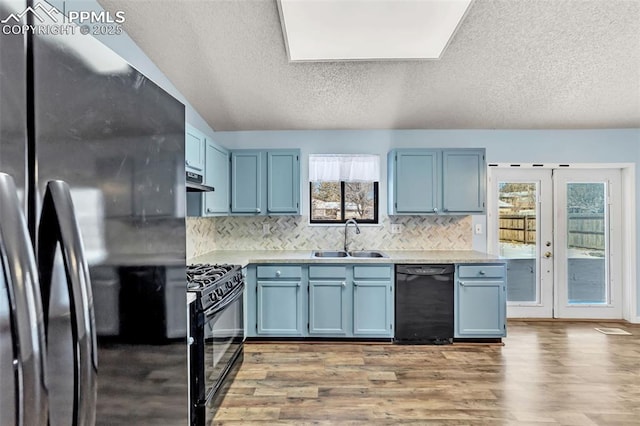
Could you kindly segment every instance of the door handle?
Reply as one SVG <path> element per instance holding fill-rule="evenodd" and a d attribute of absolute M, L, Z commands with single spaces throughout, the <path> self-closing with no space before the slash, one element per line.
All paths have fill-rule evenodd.
<path fill-rule="evenodd" d="M 0 173 L 0 273 L 7 288 L 10 305 L 16 309 L 9 309 L 8 315 L 15 327 L 16 335 L 14 345 L 14 368 L 21 378 L 14 385 L 20 392 L 13 407 L 17 424 L 32 425 L 46 425 L 48 409 L 47 388 L 45 384 L 46 361 L 45 330 L 40 290 L 36 263 L 29 236 L 25 219 L 20 206 L 14 181 L 9 175 Z"/>
<path fill-rule="evenodd" d="M 74 373 L 74 412 L 77 416 L 73 424 L 93 424 L 95 420 L 95 403 L 97 395 L 97 347 L 92 292 L 89 271 L 68 185 L 64 181 L 54 180 L 47 183 L 43 201 L 38 233 L 37 255 L 46 330 L 49 314 L 49 306 L 56 253 L 59 245 L 64 267 L 71 310 L 73 317 L 71 322 L 73 341 Z"/>

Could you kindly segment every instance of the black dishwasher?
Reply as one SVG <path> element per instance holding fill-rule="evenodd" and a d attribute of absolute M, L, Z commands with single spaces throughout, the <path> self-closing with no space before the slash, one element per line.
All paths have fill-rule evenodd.
<path fill-rule="evenodd" d="M 452 344 L 454 333 L 454 264 L 440 264 L 438 265 L 396 265 L 395 321 L 396 327 L 394 342 L 402 344 Z"/>

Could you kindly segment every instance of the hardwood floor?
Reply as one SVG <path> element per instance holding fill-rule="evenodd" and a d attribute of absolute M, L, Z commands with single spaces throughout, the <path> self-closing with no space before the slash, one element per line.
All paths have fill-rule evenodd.
<path fill-rule="evenodd" d="M 640 326 L 624 323 L 510 321 L 504 345 L 455 344 L 448 346 L 403 346 L 387 344 L 322 343 L 246 343 L 244 363 L 213 421 L 214 425 L 253 424 L 283 425 L 324 424 L 348 425 L 353 424 L 491 424 L 522 425 L 549 424 L 572 425 L 623 425 L 640 424 Z M 631 332 L 631 336 L 603 335 L 593 327 L 619 327 Z"/>

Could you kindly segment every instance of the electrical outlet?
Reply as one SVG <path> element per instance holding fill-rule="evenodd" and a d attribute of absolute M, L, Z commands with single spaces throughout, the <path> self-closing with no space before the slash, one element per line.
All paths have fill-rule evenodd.
<path fill-rule="evenodd" d="M 398 234 L 402 233 L 403 229 L 403 225 L 401 224 L 392 224 L 391 227 L 391 233 L 394 234 Z"/>
<path fill-rule="evenodd" d="M 264 223 L 262 228 L 262 232 L 263 236 L 269 235 L 270 233 L 270 225 L 266 223 Z"/>
<path fill-rule="evenodd" d="M 478 235 L 482 234 L 482 225 L 480 224 L 476 224 L 475 227 L 475 234 Z"/>

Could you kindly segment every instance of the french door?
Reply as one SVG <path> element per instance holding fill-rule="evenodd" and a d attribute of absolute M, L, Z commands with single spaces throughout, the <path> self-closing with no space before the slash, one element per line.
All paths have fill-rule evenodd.
<path fill-rule="evenodd" d="M 606 169 L 493 168 L 490 173 L 491 197 L 489 216 L 490 244 L 492 251 L 508 259 L 507 287 L 508 317 L 573 318 L 622 318 L 621 255 L 620 170 Z"/>

